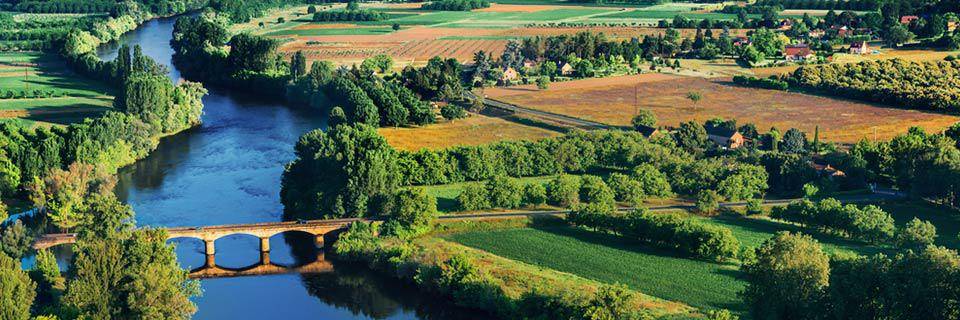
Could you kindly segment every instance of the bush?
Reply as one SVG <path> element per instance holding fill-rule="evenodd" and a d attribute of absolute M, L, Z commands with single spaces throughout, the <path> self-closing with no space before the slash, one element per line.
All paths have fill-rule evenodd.
<path fill-rule="evenodd" d="M 746 215 L 761 215 L 764 213 L 762 205 L 763 201 L 762 199 L 753 198 L 747 200 L 745 211 Z"/>
<path fill-rule="evenodd" d="M 548 203 L 559 206 L 566 207 L 579 203 L 580 197 L 580 180 L 578 177 L 570 175 L 563 174 L 556 177 L 549 182 L 546 187 Z"/>
<path fill-rule="evenodd" d="M 520 183 L 516 179 L 503 176 L 496 176 L 486 182 L 486 191 L 491 207 L 498 208 L 512 209 L 520 207 L 523 197 Z"/>
<path fill-rule="evenodd" d="M 456 198 L 458 205 L 459 211 L 473 211 L 490 209 L 491 205 L 488 199 L 487 189 L 480 185 L 471 183 L 465 186 L 460 194 Z"/>
<path fill-rule="evenodd" d="M 421 8 L 425 10 L 450 11 L 469 11 L 475 9 L 490 7 L 490 3 L 486 0 L 438 0 L 423 4 Z"/>
<path fill-rule="evenodd" d="M 918 248 L 933 244 L 937 235 L 936 232 L 936 227 L 928 221 L 923 221 L 917 218 L 915 218 L 907 223 L 903 229 L 898 231 L 897 238 L 898 245 L 905 248 Z"/>
<path fill-rule="evenodd" d="M 596 203 L 613 205 L 615 202 L 615 197 L 613 192 L 601 178 L 596 176 L 586 175 L 581 178 L 581 186 L 579 191 L 580 201 L 588 203 Z"/>
<path fill-rule="evenodd" d="M 710 214 L 715 212 L 719 208 L 719 204 L 722 199 L 722 197 L 713 190 L 704 190 L 698 193 L 695 205 L 698 212 L 706 214 Z"/>
<path fill-rule="evenodd" d="M 789 88 L 789 84 L 785 81 L 780 80 L 773 77 L 769 78 L 758 78 L 751 76 L 746 76 L 738 75 L 733 77 L 733 81 L 738 84 L 744 86 L 754 87 L 766 89 L 781 90 L 786 90 Z"/>
<path fill-rule="evenodd" d="M 546 204 L 547 197 L 546 192 L 546 188 L 542 184 L 538 183 L 528 183 L 524 188 L 523 197 L 523 201 L 525 205 L 534 207 L 541 206 Z"/>
<path fill-rule="evenodd" d="M 465 118 L 467 115 L 466 111 L 461 107 L 453 104 L 447 104 L 441 108 L 441 116 L 448 120 L 453 120 L 458 119 Z"/>
<path fill-rule="evenodd" d="M 615 194 L 615 199 L 621 201 L 636 205 L 637 204 L 641 203 L 645 195 L 641 184 L 637 181 L 624 174 L 618 173 L 613 173 L 608 178 L 607 183 Z"/>
<path fill-rule="evenodd" d="M 380 12 L 368 10 L 329 10 L 327 11 L 321 11 L 314 13 L 312 20 L 316 22 L 345 21 L 378 21 L 386 19 L 386 15 Z"/>

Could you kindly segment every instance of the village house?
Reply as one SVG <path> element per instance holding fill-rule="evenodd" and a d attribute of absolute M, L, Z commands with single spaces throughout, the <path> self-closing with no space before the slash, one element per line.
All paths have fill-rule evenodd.
<path fill-rule="evenodd" d="M 647 138 L 651 138 L 659 133 L 659 129 L 655 127 L 645 126 L 640 126 L 636 128 L 637 131 Z"/>
<path fill-rule="evenodd" d="M 809 45 L 805 44 L 795 44 L 793 45 L 786 45 L 784 51 L 784 56 L 787 61 L 804 61 L 814 57 L 814 51 L 810 49 Z"/>
<path fill-rule="evenodd" d="M 706 129 L 709 140 L 724 149 L 734 149 L 739 148 L 745 145 L 746 140 L 744 136 L 735 130 L 719 127 L 707 127 Z"/>
<path fill-rule="evenodd" d="M 782 30 L 787 30 L 791 29 L 793 25 L 793 21 L 790 19 L 783 19 L 785 20 L 781 21 L 779 29 Z"/>
<path fill-rule="evenodd" d="M 750 42 L 749 38 L 742 36 L 738 36 L 733 39 L 733 45 L 736 46 L 745 46 L 750 44 Z"/>
<path fill-rule="evenodd" d="M 808 34 L 809 37 L 812 38 L 821 38 L 825 36 L 826 34 L 827 33 L 823 30 L 821 29 L 817 29 L 815 30 L 811 30 Z"/>
<path fill-rule="evenodd" d="M 855 41 L 850 45 L 849 52 L 851 54 L 856 54 L 860 55 L 864 54 L 868 54 L 870 49 L 869 48 L 868 43 L 865 41 Z"/>
<path fill-rule="evenodd" d="M 523 68 L 533 69 L 534 68 L 537 66 L 538 62 L 534 60 L 526 59 L 525 59 L 523 63 Z"/>
<path fill-rule="evenodd" d="M 900 19 L 900 23 L 906 25 L 908 25 L 914 21 L 919 19 L 919 17 L 915 15 L 908 15 L 906 16 L 902 16 Z"/>
<path fill-rule="evenodd" d="M 503 83 L 506 83 L 510 81 L 514 81 L 518 79 L 519 78 L 519 74 L 518 73 L 515 69 L 511 67 L 507 67 L 502 70 L 503 71 L 501 76 L 499 80 Z"/>
<path fill-rule="evenodd" d="M 811 161 L 809 164 L 820 176 L 830 178 L 830 179 L 837 178 L 841 178 L 846 176 L 844 172 L 831 166 L 830 164 L 823 164 L 816 161 Z"/>
<path fill-rule="evenodd" d="M 830 28 L 836 33 L 836 36 L 841 38 L 854 35 L 854 31 L 853 29 L 846 26 L 843 26 L 839 27 L 835 26 Z"/>
<path fill-rule="evenodd" d="M 558 67 L 558 69 L 561 75 L 566 76 L 570 76 L 574 74 L 575 70 L 569 63 L 564 63 Z"/>

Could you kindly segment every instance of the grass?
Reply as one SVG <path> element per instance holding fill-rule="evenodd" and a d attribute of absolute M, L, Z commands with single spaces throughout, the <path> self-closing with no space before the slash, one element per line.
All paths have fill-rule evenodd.
<path fill-rule="evenodd" d="M 668 251 L 641 246 L 618 237 L 569 227 L 541 227 L 459 233 L 444 236 L 449 240 L 511 259 L 580 276 L 589 279 L 607 283 L 622 283 L 635 290 L 663 299 L 681 302 L 700 308 L 722 308 L 740 311 L 745 310 L 736 294 L 745 287 L 745 282 L 738 278 L 740 274 L 736 266 L 693 260 L 678 256 Z"/>
<path fill-rule="evenodd" d="M 909 201 L 905 202 L 894 202 L 880 203 L 879 206 L 893 216 L 898 226 L 901 227 L 914 218 L 917 218 L 931 222 L 937 229 L 938 236 L 935 243 L 939 245 L 954 249 L 960 249 L 960 213 L 952 209 L 924 202 L 916 201 Z"/>
<path fill-rule="evenodd" d="M 437 198 L 438 210 L 444 213 L 451 213 L 457 211 L 456 197 L 460 194 L 465 187 L 470 184 L 475 184 L 479 182 L 462 182 L 460 183 L 456 183 L 440 185 L 425 186 L 423 187 L 427 193 Z M 540 177 L 526 177 L 517 179 L 523 184 L 536 183 L 546 184 L 554 176 L 542 176 Z"/>
<path fill-rule="evenodd" d="M 48 98 L 11 99 L 0 99 L 0 118 L 15 118 L 22 124 L 28 126 L 39 124 L 66 124 L 81 121 L 85 118 L 98 116 L 112 107 L 112 89 L 103 83 L 83 78 L 69 70 L 65 64 L 54 55 L 38 53 L 19 52 L 17 53 L 0 53 L 0 90 L 26 91 L 41 90 L 58 92 L 63 96 Z"/>
<path fill-rule="evenodd" d="M 595 16 L 595 18 L 600 19 L 665 19 L 669 20 L 678 15 L 691 19 L 730 20 L 738 19 L 736 14 L 716 13 L 704 13 L 685 11 L 670 11 L 648 10 L 640 9 L 638 10 L 624 11 L 605 15 Z M 756 18 L 760 16 L 759 15 L 747 15 L 751 18 Z"/>

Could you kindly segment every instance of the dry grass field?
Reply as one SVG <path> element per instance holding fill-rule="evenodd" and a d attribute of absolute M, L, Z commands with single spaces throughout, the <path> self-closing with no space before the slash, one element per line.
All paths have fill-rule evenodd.
<path fill-rule="evenodd" d="M 442 122 L 423 127 L 411 128 L 380 128 L 379 131 L 393 147 L 403 150 L 418 150 L 423 148 L 436 149 L 451 147 L 458 145 L 479 145 L 504 140 L 515 140 L 519 139 L 536 140 L 556 136 L 561 133 L 545 129 L 516 123 L 504 119 L 476 114 L 471 114 L 468 118 Z"/>
<path fill-rule="evenodd" d="M 724 79 L 708 79 L 659 74 L 638 75 L 555 83 L 549 90 L 541 91 L 532 86 L 487 89 L 486 94 L 492 98 L 524 106 L 616 125 L 628 125 L 638 106 L 655 111 L 660 125 L 671 126 L 690 120 L 703 121 L 716 117 L 754 123 L 763 131 L 773 126 L 782 129 L 794 127 L 813 133 L 815 126 L 820 126 L 822 138 L 827 141 L 853 143 L 863 138 L 887 139 L 906 130 L 912 126 L 920 126 L 932 131 L 938 131 L 960 120 L 957 116 L 893 108 L 846 100 L 789 92 L 739 87 Z M 691 91 L 702 94 L 702 100 L 695 104 L 686 97 Z"/>

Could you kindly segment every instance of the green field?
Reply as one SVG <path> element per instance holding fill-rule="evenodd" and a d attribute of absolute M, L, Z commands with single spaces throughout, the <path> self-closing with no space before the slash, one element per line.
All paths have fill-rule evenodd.
<path fill-rule="evenodd" d="M 631 11 L 627 11 L 604 15 L 594 16 L 593 19 L 645 19 L 668 20 L 672 19 L 678 15 L 691 19 L 698 20 L 706 19 L 715 20 L 733 20 L 737 18 L 737 14 L 715 13 L 700 13 L 685 11 L 666 11 L 644 10 L 633 10 Z M 757 15 L 747 15 L 751 18 L 760 17 Z"/>
<path fill-rule="evenodd" d="M 593 15 L 616 11 L 615 9 L 599 8 L 562 8 L 532 12 L 498 12 L 442 11 L 426 11 L 422 14 L 416 15 L 409 15 L 381 21 L 363 22 L 358 24 L 389 25 L 396 23 L 403 25 L 437 25 L 445 27 L 481 27 L 485 26 L 502 27 L 517 26 L 529 23 L 558 22 L 568 20 L 586 19 Z"/>
<path fill-rule="evenodd" d="M 947 208 L 923 202 L 915 201 L 909 202 L 893 202 L 880 204 L 880 207 L 892 215 L 900 228 L 915 217 L 929 221 L 937 227 L 937 233 L 936 244 L 954 249 L 960 249 L 960 212 Z"/>
<path fill-rule="evenodd" d="M 0 53 L 0 91 L 31 92 L 36 90 L 57 92 L 56 97 L 0 99 L 0 118 L 13 118 L 24 125 L 31 126 L 38 123 L 49 124 L 67 124 L 83 120 L 88 117 L 97 117 L 112 107 L 112 89 L 105 84 L 75 75 L 56 55 L 36 53 Z"/>
<path fill-rule="evenodd" d="M 376 28 L 333 28 L 311 29 L 285 29 L 266 33 L 267 36 L 287 36 L 291 35 L 300 36 L 319 36 L 342 35 L 368 35 L 387 34 L 395 31 L 388 27 L 378 27 Z"/>
<path fill-rule="evenodd" d="M 479 183 L 477 182 L 464 182 L 460 183 L 457 183 L 441 185 L 425 186 L 423 187 L 427 193 L 437 198 L 438 208 L 439 212 L 448 213 L 455 212 L 457 209 L 456 197 L 460 194 L 465 186 L 469 184 Z M 519 181 L 524 184 L 538 182 L 544 184 L 554 177 L 552 176 L 544 176 L 542 177 L 533 177 L 519 178 Z"/>
<path fill-rule="evenodd" d="M 737 295 L 745 286 L 745 282 L 739 279 L 740 272 L 736 266 L 693 260 L 678 256 L 669 251 L 651 248 L 628 241 L 616 236 L 567 227 L 543 227 L 536 229 L 530 228 L 461 233 L 445 236 L 449 240 L 511 259 L 560 271 L 607 283 L 621 283 L 641 292 L 660 298 L 682 302 L 701 308 L 721 308 L 743 311 L 743 307 Z"/>

